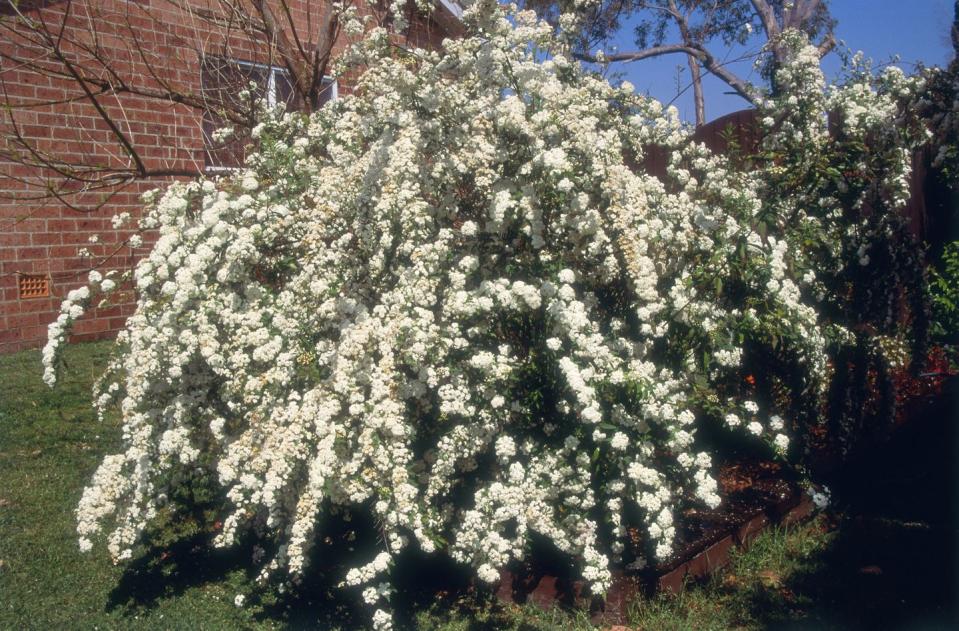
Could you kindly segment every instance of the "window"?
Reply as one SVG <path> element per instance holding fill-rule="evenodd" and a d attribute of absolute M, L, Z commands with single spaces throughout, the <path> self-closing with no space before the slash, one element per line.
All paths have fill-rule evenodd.
<path fill-rule="evenodd" d="M 237 168 L 243 165 L 245 146 L 250 143 L 249 130 L 253 125 L 253 113 L 260 104 L 271 108 L 283 102 L 290 111 L 303 108 L 289 74 L 285 68 L 214 56 L 206 56 L 201 61 L 201 92 L 208 105 L 203 117 L 202 126 L 204 143 L 205 165 L 208 171 L 223 171 Z M 337 83 L 330 78 L 324 78 L 322 96 L 324 103 L 337 97 Z M 245 125 L 231 121 L 222 114 L 226 110 L 243 113 L 248 120 Z M 228 140 L 218 140 L 215 131 L 228 125 L 234 129 L 234 134 Z"/>

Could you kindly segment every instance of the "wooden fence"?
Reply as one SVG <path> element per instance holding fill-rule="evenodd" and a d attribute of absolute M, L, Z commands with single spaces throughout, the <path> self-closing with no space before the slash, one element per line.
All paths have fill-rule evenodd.
<path fill-rule="evenodd" d="M 959 202 L 955 192 L 951 191 L 947 181 L 938 170 L 932 167 L 932 152 L 926 148 L 914 153 L 911 183 L 911 195 L 908 203 L 901 211 L 908 218 L 911 230 L 915 236 L 929 244 L 935 254 L 944 243 L 959 238 L 954 219 Z M 698 128 L 692 137 L 717 153 L 729 152 L 731 140 L 744 152 L 751 153 L 757 150 L 762 137 L 756 109 L 745 109 L 725 115 Z M 665 174 L 666 154 L 660 150 L 651 152 L 645 162 L 650 172 L 658 175 Z"/>

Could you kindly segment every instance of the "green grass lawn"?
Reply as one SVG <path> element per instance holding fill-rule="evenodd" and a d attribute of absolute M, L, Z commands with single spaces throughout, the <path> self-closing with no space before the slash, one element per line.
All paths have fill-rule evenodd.
<path fill-rule="evenodd" d="M 234 607 L 233 598 L 243 583 L 242 571 L 215 582 L 199 583 L 182 590 L 174 580 L 169 590 L 156 583 L 151 598 L 138 602 L 129 597 L 131 577 L 112 563 L 101 546 L 84 555 L 78 549 L 73 512 L 83 488 L 102 456 L 119 445 L 119 429 L 115 422 L 98 423 L 90 405 L 90 388 L 107 359 L 110 343 L 92 343 L 67 348 L 67 367 L 58 386 L 51 390 L 42 383 L 39 353 L 34 351 L 0 357 L 0 564 L 0 629 L 136 628 L 143 629 L 168 628 L 172 629 L 273 628 L 278 625 L 253 621 L 252 612 Z"/>
<path fill-rule="evenodd" d="M 101 545 L 86 555 L 78 551 L 73 513 L 83 488 L 102 456 L 117 448 L 119 432 L 116 422 L 98 423 L 90 407 L 90 388 L 109 352 L 110 344 L 96 343 L 69 347 L 61 383 L 53 391 L 42 384 L 39 352 L 33 351 L 0 357 L 0 629 L 67 629 L 76 628 L 191 629 L 352 628 L 319 595 L 301 594 L 295 600 L 271 594 L 242 609 L 233 605 L 235 595 L 253 590 L 239 553 L 210 552 L 204 544 L 207 535 L 198 523 L 187 519 L 160 526 L 153 546 L 141 548 L 129 567 L 112 566 Z M 954 530 L 902 526 L 903 519 L 882 521 L 888 531 L 858 533 L 850 515 L 829 528 L 824 517 L 796 528 L 772 530 L 762 535 L 747 552 L 737 555 L 728 571 L 679 595 L 632 602 L 629 613 L 630 626 L 645 629 L 869 628 L 875 621 L 909 619 L 910 612 L 931 615 L 932 628 L 950 614 L 948 596 L 936 595 L 923 599 L 907 566 L 898 574 L 882 573 L 892 562 L 863 553 L 860 539 L 875 536 L 895 540 L 907 555 L 919 554 Z M 593 629 L 583 611 L 542 611 L 531 606 L 502 605 L 489 598 L 453 596 L 430 605 L 409 605 L 400 617 L 404 626 L 441 631 L 489 629 Z"/>

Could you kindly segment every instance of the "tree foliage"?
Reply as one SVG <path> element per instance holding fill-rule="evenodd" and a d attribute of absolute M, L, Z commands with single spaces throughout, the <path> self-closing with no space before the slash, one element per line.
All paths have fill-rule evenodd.
<path fill-rule="evenodd" d="M 526 3 L 555 24 L 560 13 L 571 12 L 579 16 L 575 38 L 574 51 L 579 58 L 602 63 L 632 62 L 664 55 L 685 54 L 694 91 L 697 124 L 705 123 L 705 107 L 702 89 L 702 73 L 712 73 L 725 82 L 738 94 L 751 103 L 759 104 L 761 90 L 733 72 L 715 51 L 717 41 L 726 48 L 758 42 L 760 65 L 766 78 L 772 80 L 775 66 L 781 62 L 785 53 L 777 42 L 783 32 L 793 29 L 803 32 L 812 40 L 819 39 L 818 49 L 821 55 L 830 51 L 835 42 L 832 32 L 834 24 L 825 1 L 817 0 L 786 1 L 782 0 L 613 0 L 609 2 L 584 2 L 580 0 L 532 0 Z M 627 21 L 632 26 L 636 50 L 595 55 L 594 48 L 606 46 Z"/>

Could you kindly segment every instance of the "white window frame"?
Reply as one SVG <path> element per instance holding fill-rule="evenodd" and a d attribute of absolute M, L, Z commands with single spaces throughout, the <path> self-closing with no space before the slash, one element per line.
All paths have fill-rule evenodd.
<path fill-rule="evenodd" d="M 239 60 L 234 58 L 233 62 L 240 66 L 258 69 L 268 70 L 267 88 L 266 91 L 267 105 L 274 108 L 277 104 L 276 79 L 276 74 L 279 72 L 288 74 L 288 70 L 282 66 Z M 324 75 L 321 81 L 328 81 L 332 88 L 331 100 L 338 98 L 338 87 L 337 80 L 330 76 Z"/>
<path fill-rule="evenodd" d="M 277 72 L 289 73 L 287 69 L 281 66 L 241 60 L 237 59 L 230 59 L 231 62 L 243 67 L 256 69 L 267 70 L 267 84 L 265 94 L 268 107 L 275 107 L 277 103 L 276 78 Z M 243 167 L 204 165 L 204 173 L 215 175 L 222 175 L 239 172 Z M 324 75 L 321 81 L 327 81 L 332 90 L 330 100 L 338 100 L 338 81 L 333 77 Z"/>

